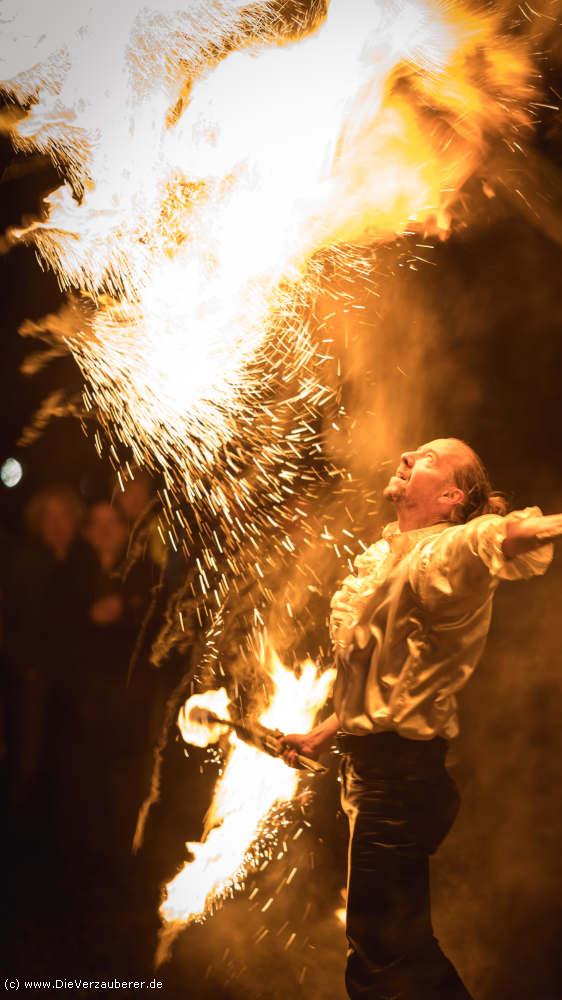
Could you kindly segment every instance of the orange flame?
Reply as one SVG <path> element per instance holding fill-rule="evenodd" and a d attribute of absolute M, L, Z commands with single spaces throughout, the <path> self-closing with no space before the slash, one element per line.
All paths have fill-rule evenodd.
<path fill-rule="evenodd" d="M 191 842 L 186 845 L 193 857 L 167 886 L 161 914 L 166 923 L 178 926 L 202 919 L 218 901 L 244 886 L 247 874 L 258 867 L 270 854 L 270 845 L 275 842 L 278 827 L 283 823 L 283 807 L 294 797 L 299 781 L 299 773 L 285 764 L 282 759 L 270 757 L 230 735 L 228 756 L 222 776 L 218 781 L 206 824 L 206 834 L 200 843 Z M 310 728 L 318 711 L 329 695 L 335 674 L 333 669 L 320 673 L 312 661 L 302 663 L 298 676 L 283 665 L 276 653 L 268 648 L 265 668 L 273 684 L 273 696 L 259 721 L 270 728 L 303 732 Z M 178 723 L 185 739 L 197 737 L 189 723 L 190 709 L 195 704 L 219 712 L 224 710 L 226 693 L 222 690 L 191 697 L 182 709 Z"/>
<path fill-rule="evenodd" d="M 179 14 L 164 0 L 152 0 L 151 10 L 135 0 L 104 10 L 76 3 L 62 26 L 50 16 L 33 46 L 24 17 L 13 0 L 8 31 L 21 33 L 9 56 L 14 78 L 4 89 L 36 101 L 11 132 L 21 147 L 45 150 L 68 171 L 69 182 L 50 197 L 50 218 L 26 231 L 63 284 L 95 295 L 95 317 L 65 334 L 89 381 L 88 405 L 98 407 L 113 437 L 133 446 L 135 457 L 176 473 L 179 482 L 191 484 L 211 465 L 242 419 L 246 430 L 252 423 L 245 408 L 272 360 L 267 340 L 275 320 L 277 363 L 296 372 L 312 357 L 312 346 L 294 303 L 296 291 L 312 279 L 311 262 L 318 250 L 340 244 L 389 239 L 414 228 L 446 233 L 457 192 L 485 153 L 488 137 L 499 131 L 511 139 L 527 118 L 522 103 L 529 94 L 527 58 L 497 35 L 493 19 L 468 13 L 462 6 L 430 0 L 331 0 L 326 20 L 313 34 L 279 46 L 267 41 L 228 52 L 228 39 L 250 15 L 242 2 L 197 3 Z M 268 3 L 252 4 L 254 31 L 268 17 Z M 314 379 L 301 379 L 301 392 L 312 396 L 318 389 Z M 192 85 L 187 97 L 181 69 L 189 65 Z M 224 52 L 222 60 L 209 60 L 211 46 Z"/>

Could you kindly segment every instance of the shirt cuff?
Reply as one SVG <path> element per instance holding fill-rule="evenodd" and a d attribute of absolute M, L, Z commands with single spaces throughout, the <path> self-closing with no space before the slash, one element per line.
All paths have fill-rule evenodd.
<path fill-rule="evenodd" d="M 482 524 L 477 541 L 478 555 L 492 576 L 505 580 L 514 580 L 525 579 L 544 574 L 552 561 L 554 549 L 551 543 L 545 544 L 537 548 L 508 559 L 503 552 L 502 544 L 507 535 L 507 530 L 510 523 L 532 517 L 543 516 L 540 507 L 530 507 L 519 511 L 514 511 L 500 519 L 494 516 L 486 523 Z M 482 521 L 488 520 L 482 517 Z"/>

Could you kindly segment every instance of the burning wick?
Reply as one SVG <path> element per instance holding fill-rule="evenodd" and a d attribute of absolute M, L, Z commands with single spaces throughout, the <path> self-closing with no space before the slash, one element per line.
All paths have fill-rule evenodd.
<path fill-rule="evenodd" d="M 254 720 L 251 724 L 244 724 L 220 718 L 213 712 L 200 705 L 194 705 L 189 712 L 190 721 L 197 726 L 213 728 L 232 729 L 241 740 L 274 757 L 282 757 L 283 753 L 282 741 L 284 734 L 278 729 L 271 729 Z M 328 769 L 313 759 L 301 754 L 297 754 L 298 767 L 314 774 L 326 774 Z"/>

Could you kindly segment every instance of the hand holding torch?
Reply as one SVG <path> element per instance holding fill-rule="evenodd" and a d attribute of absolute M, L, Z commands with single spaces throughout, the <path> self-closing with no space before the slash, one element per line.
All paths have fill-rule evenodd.
<path fill-rule="evenodd" d="M 280 730 L 267 728 L 257 721 L 247 723 L 235 722 L 220 718 L 213 712 L 200 706 L 193 706 L 190 712 L 190 719 L 197 724 L 205 726 L 220 726 L 233 730 L 241 740 L 274 757 L 283 757 L 284 750 L 282 742 L 284 735 Z M 297 752 L 295 756 L 297 767 L 313 774 L 326 774 L 328 769 L 315 760 Z"/>

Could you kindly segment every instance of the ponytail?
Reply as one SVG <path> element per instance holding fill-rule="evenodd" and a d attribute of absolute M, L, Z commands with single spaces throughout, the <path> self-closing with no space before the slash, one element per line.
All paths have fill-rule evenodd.
<path fill-rule="evenodd" d="M 464 495 L 464 500 L 454 508 L 451 519 L 453 523 L 459 524 L 464 523 L 484 514 L 495 514 L 503 516 L 507 513 L 508 505 L 505 497 L 502 493 L 492 490 L 488 473 L 482 461 L 476 453 L 469 449 L 471 456 L 467 462 L 455 470 L 454 475 L 455 485 L 461 489 Z"/>

